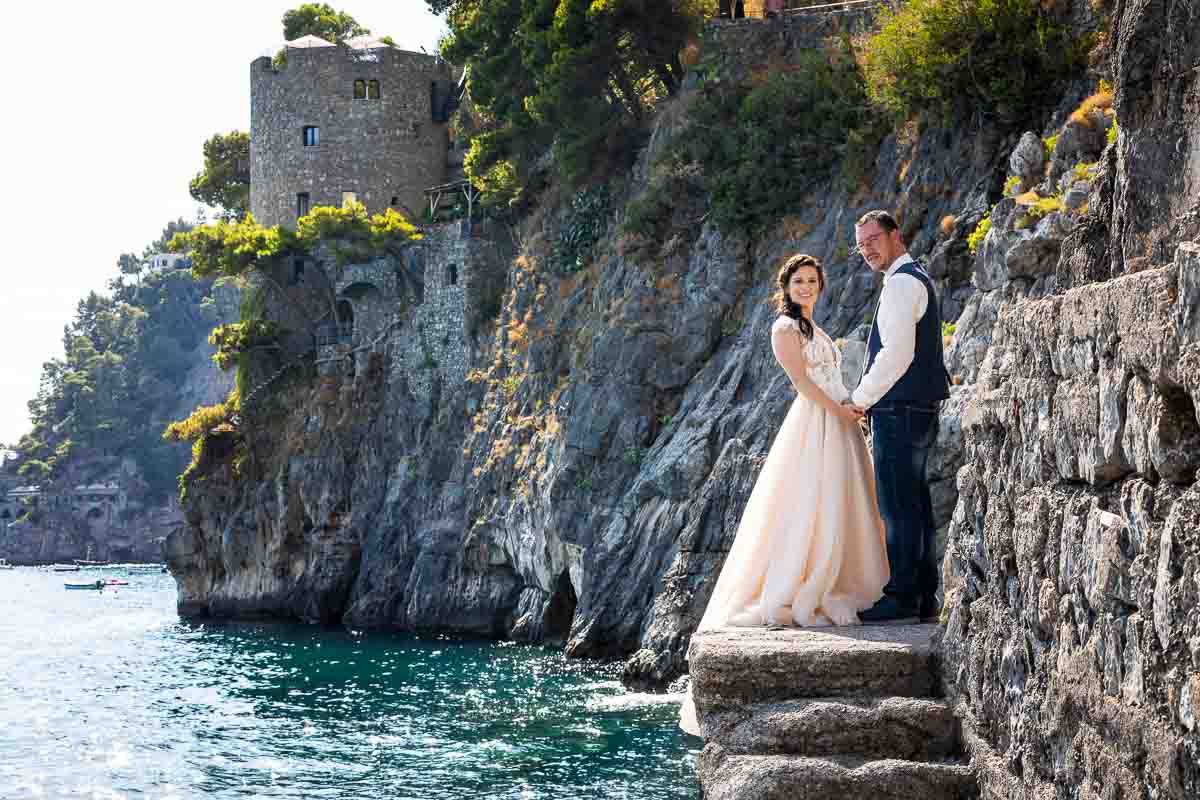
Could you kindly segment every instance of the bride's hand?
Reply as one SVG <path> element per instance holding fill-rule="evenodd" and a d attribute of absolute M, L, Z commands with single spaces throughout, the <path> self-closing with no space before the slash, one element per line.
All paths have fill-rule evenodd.
<path fill-rule="evenodd" d="M 845 421 L 857 424 L 863 417 L 863 412 L 857 407 L 850 405 L 840 405 L 834 410 L 835 415 Z"/>

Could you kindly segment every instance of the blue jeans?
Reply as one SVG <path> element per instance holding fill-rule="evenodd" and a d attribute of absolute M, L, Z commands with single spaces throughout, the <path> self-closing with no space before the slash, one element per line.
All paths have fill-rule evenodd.
<path fill-rule="evenodd" d="M 869 409 L 873 455 L 880 514 L 885 525 L 887 550 L 891 574 L 884 591 L 903 605 L 915 608 L 922 597 L 932 600 L 937 590 L 936 537 L 930 492 L 925 473 L 929 454 L 937 438 L 938 426 L 938 408 L 891 405 Z"/>

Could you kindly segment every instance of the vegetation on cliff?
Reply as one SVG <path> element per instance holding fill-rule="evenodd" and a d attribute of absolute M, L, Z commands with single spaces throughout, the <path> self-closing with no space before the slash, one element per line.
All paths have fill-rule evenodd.
<path fill-rule="evenodd" d="M 248 211 L 250 176 L 250 135 L 241 131 L 232 131 L 227 134 L 215 134 L 203 144 L 203 169 L 190 182 L 189 189 L 191 196 L 200 203 L 220 209 L 220 219 L 239 220 L 245 217 Z"/>
<path fill-rule="evenodd" d="M 853 186 L 862 178 L 886 130 L 882 117 L 869 105 L 864 81 L 847 43 L 825 52 L 803 54 L 796 69 L 771 73 L 757 83 L 731 83 L 707 87 L 689 108 L 688 123 L 657 162 L 649 189 L 628 207 L 626 229 L 647 238 L 664 237 L 664 222 L 671 215 L 683 184 L 698 180 L 708 198 L 712 218 L 723 230 L 759 232 L 802 204 L 804 196 L 840 164 L 844 176 Z"/>
<path fill-rule="evenodd" d="M 480 114 L 480 129 L 465 160 L 468 174 L 485 192 L 485 202 L 510 201 L 521 196 L 545 150 L 552 149 L 556 173 L 570 181 L 582 181 L 609 169 L 627 167 L 644 138 L 646 122 L 660 100 L 679 91 L 685 72 L 679 54 L 699 28 L 711 4 L 702 0 L 666 0 L 650 3 L 639 0 L 566 0 L 557 4 L 533 0 L 427 0 L 434 12 L 447 12 L 450 31 L 441 52 L 452 63 L 469 65 L 472 98 Z"/>
<path fill-rule="evenodd" d="M 45 362 L 38 392 L 29 405 L 33 428 L 15 446 L 17 470 L 32 483 L 53 483 L 71 459 L 86 455 L 119 455 L 134 458 L 148 483 L 150 496 L 165 497 L 187 457 L 178 448 L 163 442 L 160 434 L 164 421 L 163 397 L 173 397 L 191 365 L 187 356 L 200 344 L 216 319 L 211 281 L 194 281 L 185 269 L 146 269 L 144 260 L 127 253 L 118 265 L 121 274 L 109 281 L 110 297 L 94 292 L 78 303 L 74 320 L 64 328 L 63 355 Z M 177 220 L 164 230 L 164 237 L 191 227 Z M 146 250 L 158 250 L 162 237 Z"/>
<path fill-rule="evenodd" d="M 1057 99 L 1063 80 L 1081 75 L 1093 38 L 1077 36 L 1059 16 L 1054 5 L 1033 0 L 972 0 L 949 4 L 938 0 L 912 0 L 880 11 L 879 30 L 863 47 L 863 65 L 872 100 L 902 119 L 926 112 L 949 119 L 968 119 L 979 114 L 1002 125 L 1027 120 Z"/>
<path fill-rule="evenodd" d="M 241 306 L 239 321 L 214 328 L 207 341 L 217 349 L 212 358 L 221 370 L 237 369 L 234 393 L 222 404 L 198 408 L 188 419 L 170 424 L 162 435 L 168 441 L 192 441 L 192 462 L 178 479 L 183 496 L 192 480 L 202 477 L 210 466 L 236 454 L 244 445 L 238 430 L 238 421 L 244 413 L 242 399 L 252 397 L 257 387 L 248 385 L 252 358 L 270 350 L 276 356 L 284 355 L 282 341 L 290 332 L 287 325 L 267 317 L 267 291 L 271 290 L 276 306 L 285 306 L 292 312 L 289 319 L 304 326 L 308 335 L 299 346 L 303 352 L 287 354 L 302 357 L 315 350 L 318 328 L 337 319 L 332 291 L 335 276 L 326 275 L 310 284 L 307 290 L 295 288 L 285 275 L 294 259 L 311 257 L 323 250 L 339 265 L 363 262 L 398 250 L 422 237 L 420 233 L 403 215 L 391 208 L 370 216 L 362 203 L 352 202 L 340 207 L 317 206 L 297 221 L 295 230 L 280 226 L 263 227 L 248 213 L 244 219 L 220 220 L 180 233 L 169 242 L 173 249 L 190 254 L 193 274 L 197 279 L 225 278 L 241 280 L 248 284 Z M 326 295 L 312 313 L 304 312 L 305 303 L 297 301 L 299 295 L 315 293 Z"/>

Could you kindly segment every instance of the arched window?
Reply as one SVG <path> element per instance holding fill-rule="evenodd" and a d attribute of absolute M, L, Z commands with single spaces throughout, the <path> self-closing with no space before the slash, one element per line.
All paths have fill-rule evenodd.
<path fill-rule="evenodd" d="M 457 265 L 452 263 L 447 266 L 446 275 L 446 279 L 447 285 L 456 285 L 458 276 Z"/>
<path fill-rule="evenodd" d="M 367 99 L 380 99 L 380 84 L 378 80 L 373 79 L 368 81 L 366 93 Z"/>
<path fill-rule="evenodd" d="M 366 82 L 367 81 L 360 79 L 354 81 L 353 88 L 353 95 L 354 99 L 365 99 L 367 95 Z"/>

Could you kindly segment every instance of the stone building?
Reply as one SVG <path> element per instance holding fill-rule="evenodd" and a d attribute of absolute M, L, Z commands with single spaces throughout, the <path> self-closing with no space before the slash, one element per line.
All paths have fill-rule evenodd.
<path fill-rule="evenodd" d="M 287 43 L 281 58 L 260 57 L 251 63 L 251 212 L 262 225 L 290 224 L 314 206 L 339 206 L 352 199 L 364 203 L 371 214 L 393 206 L 414 220 L 422 210 L 424 189 L 445 183 L 448 140 L 446 121 L 457 97 L 455 75 L 449 64 L 435 56 L 404 51 L 373 37 L 360 37 L 336 45 L 311 35 Z"/>

